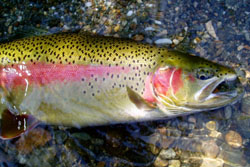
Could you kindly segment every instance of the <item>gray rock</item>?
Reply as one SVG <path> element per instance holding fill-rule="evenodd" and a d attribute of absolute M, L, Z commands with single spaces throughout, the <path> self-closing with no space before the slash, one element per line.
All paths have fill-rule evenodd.
<path fill-rule="evenodd" d="M 225 120 L 226 119 L 230 119 L 232 115 L 232 111 L 233 111 L 231 106 L 226 106 L 224 109 Z"/>
<path fill-rule="evenodd" d="M 214 140 L 208 140 L 210 141 L 206 141 L 202 142 L 202 151 L 206 157 L 215 158 L 216 158 L 220 151 L 219 147 L 218 146 Z"/>
<path fill-rule="evenodd" d="M 248 97 L 244 97 L 241 104 L 241 108 L 243 112 L 243 113 L 250 116 L 250 96 L 246 96 Z"/>
<path fill-rule="evenodd" d="M 173 159 L 176 155 L 175 151 L 171 148 L 169 149 L 165 150 L 167 149 L 162 149 L 160 153 L 159 152 L 159 157 L 163 159 Z"/>

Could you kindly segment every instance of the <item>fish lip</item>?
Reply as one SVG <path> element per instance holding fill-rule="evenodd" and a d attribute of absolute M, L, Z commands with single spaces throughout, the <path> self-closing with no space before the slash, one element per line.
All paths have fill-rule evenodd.
<path fill-rule="evenodd" d="M 237 81 L 237 77 L 236 75 L 234 76 L 225 78 L 218 81 L 210 91 L 210 95 L 206 98 L 204 99 L 207 100 L 208 100 L 215 97 L 233 98 L 238 97 L 236 96 L 240 96 L 240 94 L 241 94 L 237 88 L 239 87 L 237 87 L 233 90 L 229 91 L 221 92 L 220 91 L 216 93 L 213 93 L 220 84 L 224 82 L 228 82 Z"/>

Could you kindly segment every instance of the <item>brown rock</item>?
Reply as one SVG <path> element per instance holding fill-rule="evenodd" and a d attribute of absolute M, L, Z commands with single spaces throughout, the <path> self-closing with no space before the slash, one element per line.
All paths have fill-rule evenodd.
<path fill-rule="evenodd" d="M 225 141 L 226 139 L 227 144 L 234 148 L 238 148 L 242 146 L 242 141 L 243 143 L 241 135 L 235 131 L 230 130 L 225 136 Z"/>
<path fill-rule="evenodd" d="M 219 147 L 218 146 L 214 140 L 210 140 L 208 141 L 202 142 L 202 149 L 201 147 L 203 154 L 204 152 L 205 156 L 212 158 L 216 158 L 220 151 Z"/>
<path fill-rule="evenodd" d="M 145 38 L 144 37 L 143 35 L 135 35 L 133 38 L 133 40 L 137 41 L 141 41 Z"/>
<path fill-rule="evenodd" d="M 21 136 L 21 138 L 15 143 L 16 145 L 17 150 L 23 154 L 29 154 L 34 149 L 38 147 L 43 146 L 52 138 L 49 132 L 41 128 L 36 128 L 31 130 L 25 135 Z"/>

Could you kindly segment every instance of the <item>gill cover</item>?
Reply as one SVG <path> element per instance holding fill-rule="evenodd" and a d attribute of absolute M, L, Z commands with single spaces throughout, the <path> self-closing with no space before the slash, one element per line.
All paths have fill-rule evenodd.
<path fill-rule="evenodd" d="M 181 113 L 184 111 L 199 111 L 211 109 L 215 109 L 227 105 L 227 104 L 235 101 L 241 97 L 244 91 L 234 72 L 229 73 L 229 71 L 227 75 L 219 75 L 215 72 L 220 72 L 227 67 L 222 66 L 217 68 L 221 70 L 215 70 L 211 68 L 206 67 L 202 68 L 194 68 L 191 70 L 186 68 L 166 66 L 157 69 L 154 73 L 151 78 L 151 89 L 152 93 L 156 100 L 156 103 L 160 110 L 164 111 L 168 114 L 176 114 Z"/>

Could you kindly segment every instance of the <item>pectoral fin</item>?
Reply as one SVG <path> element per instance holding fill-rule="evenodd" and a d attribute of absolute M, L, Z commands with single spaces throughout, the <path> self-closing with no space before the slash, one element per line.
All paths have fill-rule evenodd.
<path fill-rule="evenodd" d="M 7 109 L 3 111 L 2 115 L 1 128 L 1 132 L 0 134 L 2 139 L 11 139 L 19 136 L 23 133 L 33 128 L 38 124 L 38 120 L 36 120 L 33 116 L 24 114 L 20 115 L 16 115 L 12 113 Z"/>
<path fill-rule="evenodd" d="M 136 106 L 137 108 L 145 110 L 152 110 L 156 108 L 157 107 L 153 104 L 151 104 L 145 101 L 141 96 L 131 89 L 132 88 L 127 87 L 127 90 L 129 98 Z"/>

